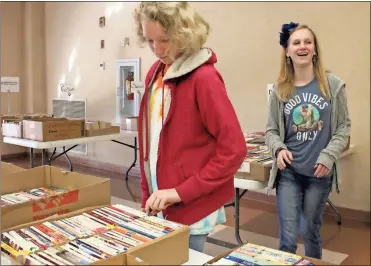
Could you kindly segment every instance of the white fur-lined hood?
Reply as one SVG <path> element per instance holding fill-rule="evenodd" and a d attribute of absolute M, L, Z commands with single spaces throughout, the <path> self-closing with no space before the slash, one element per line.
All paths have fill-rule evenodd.
<path fill-rule="evenodd" d="M 189 56 L 182 56 L 173 62 L 167 71 L 164 77 L 164 81 L 166 80 L 180 77 L 189 73 L 200 66 L 206 63 L 215 64 L 217 60 L 215 53 L 211 49 L 207 48 L 202 48 L 197 52 Z"/>

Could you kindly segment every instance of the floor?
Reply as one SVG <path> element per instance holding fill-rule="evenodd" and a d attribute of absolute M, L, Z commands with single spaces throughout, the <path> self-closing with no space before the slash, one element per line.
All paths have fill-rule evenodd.
<path fill-rule="evenodd" d="M 352 220 L 343 219 L 342 225 L 338 227 L 333 216 L 324 216 L 322 230 L 321 230 L 323 245 L 323 259 L 335 264 L 348 265 L 370 265 L 370 223 Z M 278 222 L 277 215 L 271 205 L 247 199 L 241 199 L 240 218 L 240 231 L 243 241 L 247 241 L 268 246 L 275 248 L 278 242 Z M 124 175 L 90 167 L 74 164 L 74 171 L 98 176 L 109 177 L 111 180 L 111 192 L 114 199 L 130 203 L 137 207 L 140 202 L 141 193 L 138 176 L 129 176 L 129 180 L 125 181 Z M 234 221 L 233 208 L 226 208 L 227 219 L 227 223 L 218 227 L 212 237 L 230 242 L 234 242 Z M 225 248 L 219 247 L 209 243 L 205 247 L 205 253 L 214 256 L 223 252 Z M 3 160 L 24 168 L 29 168 L 28 158 L 19 158 L 17 159 Z M 68 165 L 64 162 L 60 161 L 56 161 L 53 165 L 66 169 Z M 303 252 L 302 240 L 299 239 L 298 254 Z"/>

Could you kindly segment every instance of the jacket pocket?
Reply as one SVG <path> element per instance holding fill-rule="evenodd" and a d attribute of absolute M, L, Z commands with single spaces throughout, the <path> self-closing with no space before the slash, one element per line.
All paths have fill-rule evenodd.
<path fill-rule="evenodd" d="M 179 185 L 183 183 L 186 180 L 183 171 L 182 166 L 177 164 L 178 165 L 173 165 L 166 167 L 165 172 L 164 170 L 164 175 L 160 177 L 159 184 L 159 188 L 162 189 L 169 189 L 174 188 Z"/>

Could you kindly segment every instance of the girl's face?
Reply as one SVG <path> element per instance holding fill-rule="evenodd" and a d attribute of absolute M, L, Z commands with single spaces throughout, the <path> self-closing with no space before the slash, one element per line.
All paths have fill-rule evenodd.
<path fill-rule="evenodd" d="M 310 30 L 306 29 L 299 29 L 291 34 L 286 52 L 286 55 L 292 59 L 293 65 L 301 67 L 306 66 L 312 63 L 313 56 L 316 55 L 315 49 L 314 38 Z"/>
<path fill-rule="evenodd" d="M 147 20 L 143 20 L 142 23 L 143 35 L 146 39 L 152 51 L 156 56 L 158 58 L 165 64 L 170 64 L 179 56 L 176 47 L 170 43 L 170 41 L 165 30 L 159 22 Z"/>

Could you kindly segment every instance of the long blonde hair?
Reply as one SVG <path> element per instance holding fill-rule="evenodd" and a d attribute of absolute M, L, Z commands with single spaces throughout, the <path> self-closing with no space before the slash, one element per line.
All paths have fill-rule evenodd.
<path fill-rule="evenodd" d="M 167 34 L 170 40 L 170 44 L 176 46 L 179 53 L 186 55 L 189 55 L 200 50 L 206 41 L 210 33 L 210 26 L 195 10 L 189 3 L 185 2 L 142 2 L 134 12 L 134 17 L 137 30 L 137 34 L 142 44 L 146 42 L 143 32 L 141 22 L 146 19 L 152 21 L 159 22 Z"/>
<path fill-rule="evenodd" d="M 286 49 L 282 47 L 281 61 L 281 65 L 280 69 L 279 76 L 276 83 L 278 97 L 283 101 L 287 101 L 290 96 L 295 92 L 295 83 L 294 68 L 292 64 L 288 64 L 286 56 Z M 296 31 L 302 29 L 308 29 L 312 34 L 314 39 L 314 43 L 316 54 L 316 63 L 314 63 L 314 72 L 315 76 L 318 81 L 319 88 L 323 96 L 328 99 L 330 98 L 330 92 L 328 84 L 326 71 L 323 64 L 322 59 L 320 48 L 318 44 L 318 40 L 313 30 L 306 25 L 300 25 L 290 32 L 290 36 Z"/>

